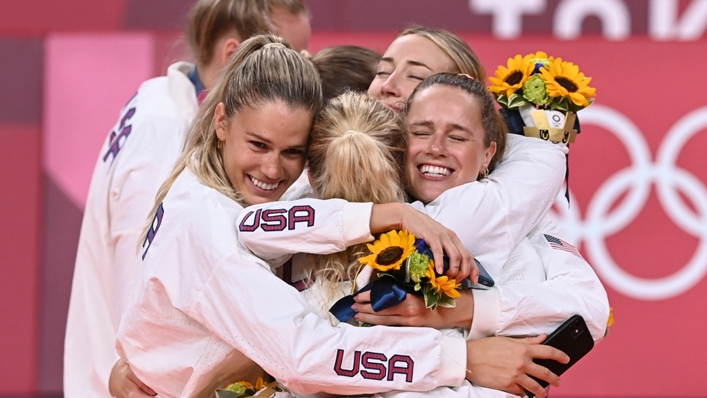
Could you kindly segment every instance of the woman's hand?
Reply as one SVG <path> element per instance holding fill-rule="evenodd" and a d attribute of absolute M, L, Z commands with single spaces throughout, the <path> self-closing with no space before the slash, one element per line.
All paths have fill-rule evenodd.
<path fill-rule="evenodd" d="M 556 348 L 539 344 L 545 340 L 546 334 L 537 337 L 525 338 L 493 337 L 467 341 L 467 379 L 477 385 L 504 391 L 521 396 L 525 395 L 524 389 L 535 394 L 538 398 L 545 398 L 547 394 L 545 389 L 534 380 L 530 376 L 546 381 L 552 385 L 559 387 L 561 383 L 559 377 L 551 372 L 546 368 L 533 362 L 534 358 L 551 359 L 563 363 L 569 363 L 569 357 Z"/>
<path fill-rule="evenodd" d="M 413 294 L 408 294 L 403 302 L 393 307 L 377 312 L 373 310 L 370 301 L 370 291 L 363 292 L 353 297 L 356 302 L 351 308 L 357 312 L 356 319 L 362 322 L 377 325 L 400 326 L 425 326 L 438 329 L 445 328 L 462 328 L 469 329 L 471 325 L 473 316 L 473 296 L 471 291 L 461 291 L 462 296 L 455 300 L 456 306 L 452 308 L 437 307 L 434 311 L 426 308 L 423 297 Z"/>
<path fill-rule="evenodd" d="M 113 397 L 122 398 L 141 398 L 152 397 L 158 395 L 154 391 L 140 380 L 137 377 L 132 371 L 128 363 L 124 359 L 119 359 L 112 368 L 109 380 L 109 391 Z"/>
<path fill-rule="evenodd" d="M 477 282 L 479 273 L 478 269 L 473 259 L 454 232 L 436 221 L 424 213 L 418 211 L 410 206 L 399 203 L 390 203 L 386 204 L 377 204 L 373 205 L 370 223 L 370 229 L 372 233 L 386 232 L 393 229 L 403 229 L 413 233 L 415 237 L 424 239 L 432 251 L 436 269 L 439 274 L 443 274 L 443 257 L 445 253 L 448 257 L 450 266 L 446 274 L 449 278 L 453 278 L 459 281 L 469 276 L 472 281 Z"/>

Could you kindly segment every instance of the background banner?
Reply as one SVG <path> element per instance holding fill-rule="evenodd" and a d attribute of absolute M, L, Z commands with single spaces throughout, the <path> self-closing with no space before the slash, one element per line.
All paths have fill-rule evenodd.
<path fill-rule="evenodd" d="M 578 113 L 583 129 L 569 153 L 571 206 L 561 197 L 553 210 L 606 286 L 616 321 L 607 338 L 563 377 L 563 387 L 552 391 L 555 397 L 677 396 L 690 397 L 704 396 L 703 370 L 707 368 L 707 323 L 703 315 L 707 309 L 707 145 L 707 82 L 702 76 L 707 69 L 707 0 L 592 0 L 448 0 L 440 3 L 423 0 L 305 0 L 312 14 L 313 37 L 310 52 L 335 44 L 358 44 L 383 52 L 399 30 L 413 23 L 449 29 L 463 37 L 478 54 L 489 76 L 510 57 L 540 50 L 578 64 L 597 89 L 596 104 Z M 122 108 L 143 80 L 164 73 L 167 65 L 186 53 L 180 34 L 192 0 L 64 0 L 5 0 L 0 13 L 0 175 L 0 317 L 0 396 L 60 393 L 65 322 L 78 235 L 89 181 L 100 147 Z"/>

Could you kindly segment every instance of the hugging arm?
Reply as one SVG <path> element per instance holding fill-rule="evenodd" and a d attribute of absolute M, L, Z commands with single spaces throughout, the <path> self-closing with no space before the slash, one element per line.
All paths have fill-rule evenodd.
<path fill-rule="evenodd" d="M 564 240 L 564 235 L 555 222 L 550 216 L 546 216 L 529 237 L 531 242 L 541 258 L 546 274 L 546 281 L 508 285 L 499 285 L 492 289 L 474 292 L 474 320 L 471 327 L 470 338 L 476 338 L 499 334 L 516 336 L 521 335 L 536 335 L 550 332 L 573 315 L 578 314 L 584 318 L 595 341 L 599 340 L 604 336 L 609 314 L 609 305 L 606 291 L 592 268 L 573 246 Z M 557 243 L 563 246 L 566 250 L 557 247 Z"/>
<path fill-rule="evenodd" d="M 463 244 L 486 268 L 494 279 L 498 277 L 498 270 L 518 244 L 538 223 L 542 216 L 547 213 L 561 188 L 565 173 L 565 156 L 561 149 L 557 146 L 539 139 L 512 135 L 508 135 L 508 151 L 495 170 L 485 180 L 464 184 L 448 190 L 424 207 L 418 202 L 412 204 L 458 234 Z"/>
<path fill-rule="evenodd" d="M 434 312 L 426 309 L 420 297 L 409 294 L 404 302 L 394 307 L 378 312 L 372 311 L 369 293 L 362 293 L 355 297 L 359 321 L 380 325 L 428 326 L 437 328 L 460 327 L 469 330 L 469 338 L 474 339 L 497 335 L 514 336 L 533 336 L 550 332 L 573 315 L 578 314 L 584 318 L 595 341 L 599 341 L 604 336 L 609 313 L 609 305 L 606 291 L 592 268 L 569 243 L 563 240 L 568 251 L 551 246 L 549 242 L 555 239 L 563 239 L 564 235 L 552 218 L 548 214 L 530 235 L 530 240 L 542 261 L 547 280 L 539 282 L 527 282 L 509 285 L 497 284 L 494 288 L 483 290 L 463 291 L 454 308 L 437 308 Z"/>
<path fill-rule="evenodd" d="M 282 263 L 284 257 L 296 253 L 328 254 L 342 251 L 352 245 L 373 240 L 372 233 L 384 232 L 395 229 L 404 229 L 425 240 L 431 248 L 439 272 L 442 273 L 443 253 L 450 258 L 450 269 L 447 275 L 453 276 L 459 273 L 465 277 L 469 275 L 475 281 L 479 274 L 471 257 L 455 233 L 421 212 L 401 203 L 374 204 L 349 202 L 339 199 L 320 200 L 316 199 L 301 199 L 296 201 L 284 202 L 275 202 L 252 206 L 243 210 L 236 221 L 239 242 L 257 256 L 271 263 L 276 262 Z"/>
<path fill-rule="evenodd" d="M 261 365 L 263 369 L 289 387 L 301 393 L 327 392 L 341 394 L 360 394 L 397 389 L 425 391 L 440 385 L 459 385 L 463 379 L 465 371 L 465 343 L 462 339 L 447 337 L 434 329 L 408 328 L 383 329 L 377 328 L 357 328 L 344 323 L 334 328 L 325 320 L 312 313 L 300 294 L 256 263 L 242 260 L 254 258 L 244 252 L 234 252 L 232 258 L 227 258 L 219 265 L 191 308 L 187 309 L 188 315 L 209 329 L 221 339 Z M 366 377 L 358 371 L 358 362 L 365 353 L 375 353 L 374 358 L 389 368 L 389 360 L 399 358 L 400 373 L 389 369 L 385 377 Z M 224 302 L 223 298 L 233 294 L 227 292 L 240 292 L 237 299 Z M 258 289 L 248 287 L 257 282 Z"/>
<path fill-rule="evenodd" d="M 274 202 L 246 207 L 240 214 L 236 222 L 239 242 L 259 258 L 269 261 L 279 257 L 298 253 L 329 254 L 345 250 L 348 246 L 373 240 L 370 231 L 370 222 L 372 210 L 372 203 L 350 203 L 340 199 L 321 200 L 315 199 L 301 199 L 296 201 Z"/>

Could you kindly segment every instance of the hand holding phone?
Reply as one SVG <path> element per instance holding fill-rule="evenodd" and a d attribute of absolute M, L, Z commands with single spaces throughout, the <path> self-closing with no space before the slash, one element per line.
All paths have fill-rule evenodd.
<path fill-rule="evenodd" d="M 566 321 L 550 334 L 542 344 L 551 346 L 562 351 L 570 357 L 570 361 L 566 365 L 553 360 L 543 359 L 534 359 L 534 362 L 546 368 L 559 377 L 563 373 L 590 351 L 594 345 L 594 341 L 588 328 L 583 318 L 579 315 L 574 315 Z M 546 381 L 530 376 L 535 380 L 543 387 L 547 387 L 548 383 Z M 534 397 L 534 395 L 526 390 L 526 394 L 530 397 Z"/>

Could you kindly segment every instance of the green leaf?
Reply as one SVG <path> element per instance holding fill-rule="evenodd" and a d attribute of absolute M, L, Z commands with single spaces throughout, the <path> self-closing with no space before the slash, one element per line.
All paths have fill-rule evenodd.
<path fill-rule="evenodd" d="M 496 101 L 501 105 L 507 108 L 509 108 L 508 101 L 508 97 L 504 95 L 493 94 L 496 96 Z"/>
<path fill-rule="evenodd" d="M 440 298 L 440 294 L 428 283 L 423 290 L 423 295 L 425 302 L 426 308 L 434 310 L 437 306 L 437 304 Z"/>
<path fill-rule="evenodd" d="M 240 396 L 238 393 L 231 391 L 218 389 L 216 390 L 217 396 L 219 398 L 236 398 Z"/>
<path fill-rule="evenodd" d="M 247 388 L 237 383 L 229 385 L 226 389 L 217 389 L 216 391 L 218 398 L 234 398 L 249 397 L 254 395 L 257 391 L 253 388 Z"/>
<path fill-rule="evenodd" d="M 433 310 L 436 309 L 440 297 L 438 293 L 434 292 L 436 293 L 431 293 L 423 294 L 425 301 L 426 308 Z"/>
<path fill-rule="evenodd" d="M 513 108 L 522 106 L 530 103 L 521 95 L 515 93 L 510 96 L 507 107 L 509 108 Z"/>
<path fill-rule="evenodd" d="M 562 97 L 555 97 L 552 102 L 550 106 L 550 109 L 562 111 L 567 111 L 568 109 L 567 105 L 566 98 Z"/>
<path fill-rule="evenodd" d="M 439 300 L 438 305 L 445 308 L 454 308 L 455 306 L 455 300 L 447 295 L 446 294 L 442 294 Z"/>

